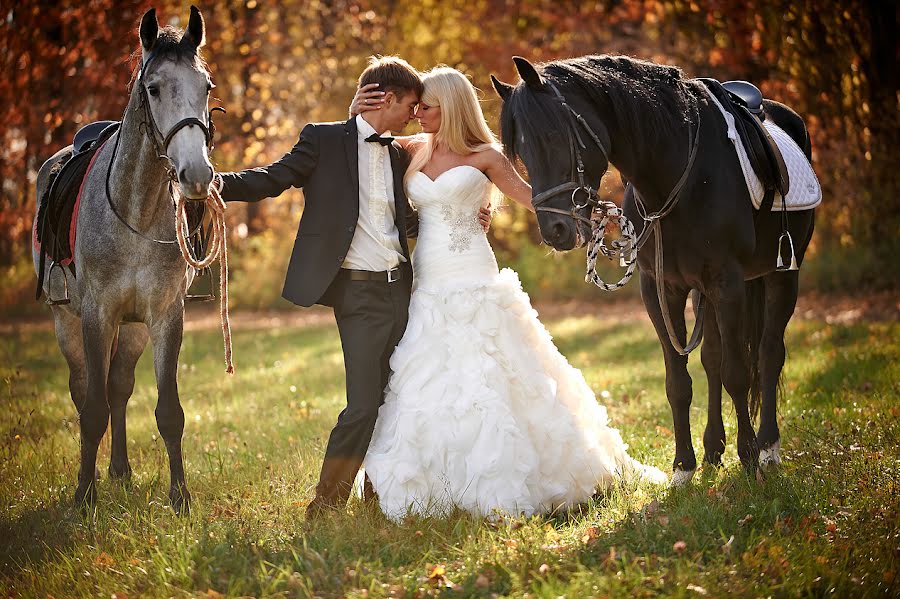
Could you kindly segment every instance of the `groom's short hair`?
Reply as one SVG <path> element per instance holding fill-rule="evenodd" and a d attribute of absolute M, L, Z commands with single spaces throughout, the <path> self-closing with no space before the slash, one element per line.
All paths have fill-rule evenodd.
<path fill-rule="evenodd" d="M 371 56 L 368 61 L 368 65 L 359 78 L 359 86 L 375 83 L 379 84 L 379 90 L 386 93 L 392 91 L 399 96 L 412 92 L 420 98 L 424 90 L 420 73 L 405 60 L 395 56 Z"/>

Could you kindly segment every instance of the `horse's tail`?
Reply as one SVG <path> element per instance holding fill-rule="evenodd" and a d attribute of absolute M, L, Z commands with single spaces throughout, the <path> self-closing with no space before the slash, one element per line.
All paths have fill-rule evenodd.
<path fill-rule="evenodd" d="M 751 420 L 755 421 L 760 409 L 761 399 L 761 381 L 759 363 L 759 357 L 764 322 L 765 300 L 765 292 L 763 278 L 759 277 L 745 282 L 745 322 L 744 326 L 746 342 L 749 353 L 748 357 L 750 377 L 749 409 Z"/>

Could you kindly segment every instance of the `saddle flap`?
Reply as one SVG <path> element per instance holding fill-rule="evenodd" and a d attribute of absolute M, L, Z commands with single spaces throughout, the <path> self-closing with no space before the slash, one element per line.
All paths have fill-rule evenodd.
<path fill-rule="evenodd" d="M 754 85 L 744 81 L 733 81 L 723 84 L 713 79 L 701 79 L 709 91 L 721 104 L 723 109 L 734 117 L 734 124 L 741 142 L 745 149 L 753 169 L 766 189 L 773 189 L 786 198 L 790 185 L 788 170 L 778 147 L 763 124 L 764 117 L 761 92 Z M 758 109 L 757 115 L 748 105 L 755 105 Z"/>

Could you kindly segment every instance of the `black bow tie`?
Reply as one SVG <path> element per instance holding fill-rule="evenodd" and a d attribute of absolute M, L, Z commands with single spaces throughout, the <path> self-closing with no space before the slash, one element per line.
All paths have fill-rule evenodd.
<path fill-rule="evenodd" d="M 374 133 L 365 139 L 366 142 L 376 142 L 384 146 L 388 146 L 394 141 L 394 137 L 382 137 L 377 134 L 378 133 Z"/>

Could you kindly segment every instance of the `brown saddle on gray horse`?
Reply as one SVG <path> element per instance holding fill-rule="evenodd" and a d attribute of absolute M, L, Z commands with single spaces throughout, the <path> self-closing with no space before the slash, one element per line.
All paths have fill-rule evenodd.
<path fill-rule="evenodd" d="M 69 266 L 74 275 L 75 271 L 72 240 L 75 234 L 74 227 L 79 192 L 90 164 L 99 148 L 119 127 L 119 121 L 98 121 L 81 128 L 75 135 L 72 152 L 54 165 L 50 170 L 48 186 L 41 198 L 34 231 L 33 245 L 40 253 L 36 300 L 41 297 L 45 263 L 47 256 L 54 265 L 59 264 Z"/>
<path fill-rule="evenodd" d="M 776 192 L 786 197 L 790 187 L 789 174 L 780 150 L 763 124 L 766 118 L 762 94 L 756 86 L 746 81 L 729 81 L 722 83 L 714 79 L 700 78 L 703 82 L 722 105 L 724 109 L 735 117 L 735 127 L 750 160 L 751 166 L 763 185 L 765 192 L 759 211 L 764 212 L 771 210 Z"/>

